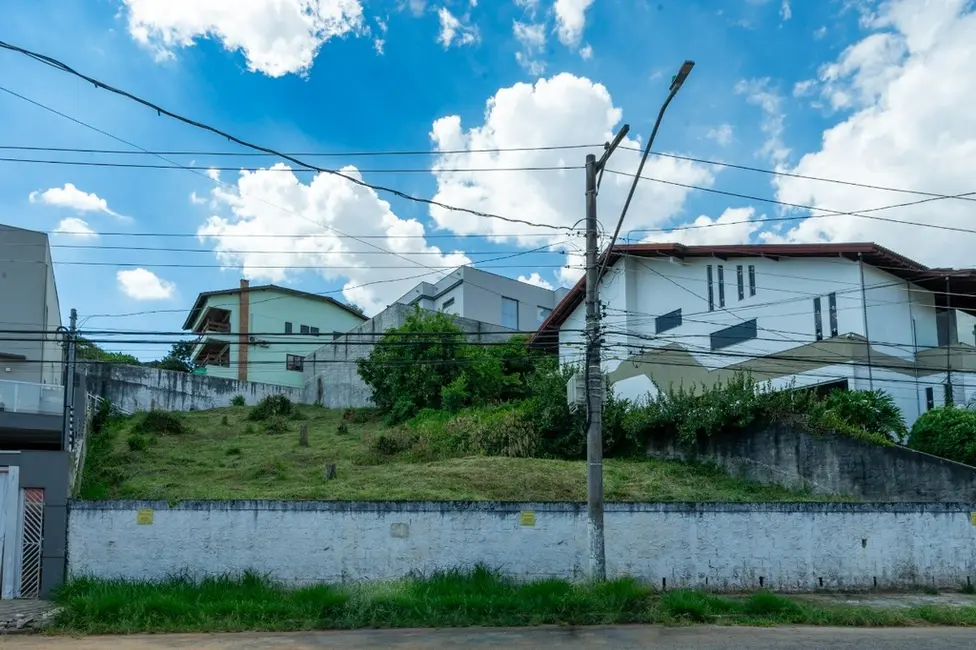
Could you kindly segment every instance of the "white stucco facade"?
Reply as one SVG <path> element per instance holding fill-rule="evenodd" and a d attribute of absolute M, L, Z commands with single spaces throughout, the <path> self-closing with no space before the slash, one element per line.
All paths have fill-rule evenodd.
<path fill-rule="evenodd" d="M 625 254 L 618 258 L 601 282 L 600 297 L 604 315 L 604 366 L 619 396 L 637 399 L 674 385 L 711 383 L 739 369 L 779 386 L 812 386 L 846 380 L 849 389 L 883 389 L 895 398 L 910 426 L 922 411 L 944 404 L 947 378 L 951 377 L 954 404 L 964 403 L 976 395 L 976 357 L 972 315 L 951 308 L 952 294 L 947 297 L 905 280 L 886 269 L 838 256 L 800 257 L 748 255 L 667 257 Z M 583 353 L 584 304 L 577 305 L 560 325 L 560 358 L 565 363 L 579 363 Z M 939 337 L 938 311 L 951 313 L 952 335 Z"/>
<path fill-rule="evenodd" d="M 256 571 L 288 584 L 393 579 L 409 574 L 484 564 L 521 579 L 583 578 L 586 570 L 586 510 L 584 504 L 257 502 L 184 502 L 171 508 L 164 502 L 73 502 L 68 525 L 69 575 L 140 580 L 157 579 L 184 572 L 197 576 Z M 610 504 L 606 512 L 606 543 L 608 574 L 633 576 L 657 586 L 737 590 L 765 588 L 784 591 L 824 589 L 903 588 L 924 585 L 951 589 L 976 578 L 976 528 L 971 521 L 971 506 L 956 504 Z"/>

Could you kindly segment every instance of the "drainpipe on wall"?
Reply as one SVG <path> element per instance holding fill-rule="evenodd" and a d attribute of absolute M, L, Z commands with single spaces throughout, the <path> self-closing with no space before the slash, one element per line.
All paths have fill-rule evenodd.
<path fill-rule="evenodd" d="M 913 347 L 912 351 L 913 359 L 914 379 L 916 394 L 916 399 L 919 417 L 924 411 L 922 405 L 922 399 L 919 382 L 918 354 L 917 325 L 913 313 L 913 290 L 910 282 L 906 281 L 906 287 L 909 299 L 909 315 L 912 328 L 911 330 L 913 342 Z"/>
<path fill-rule="evenodd" d="M 945 277 L 946 323 L 946 371 L 947 375 L 946 380 L 946 407 L 954 403 L 954 397 L 951 373 L 951 358 L 950 356 L 951 346 L 953 342 L 951 337 L 952 331 L 953 314 L 951 310 L 950 279 L 948 275 Z"/>
<path fill-rule="evenodd" d="M 858 253 L 858 260 L 860 276 L 862 303 L 863 323 L 865 332 L 869 383 L 869 389 L 873 391 L 873 369 L 871 357 L 871 341 L 869 331 L 864 278 L 862 253 Z"/>
<path fill-rule="evenodd" d="M 239 334 L 238 357 L 238 381 L 248 381 L 249 326 L 249 281 L 245 279 L 240 279 L 239 306 Z"/>

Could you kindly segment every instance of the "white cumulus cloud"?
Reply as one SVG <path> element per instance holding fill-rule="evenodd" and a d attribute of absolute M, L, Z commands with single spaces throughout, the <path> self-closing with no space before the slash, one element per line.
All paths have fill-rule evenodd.
<path fill-rule="evenodd" d="M 783 98 L 774 88 L 771 79 L 766 78 L 743 80 L 737 83 L 734 89 L 737 94 L 744 95 L 748 103 L 759 107 L 762 112 L 761 129 L 766 138 L 758 153 L 767 158 L 777 165 L 784 164 L 791 151 L 784 142 L 785 122 L 785 111 L 783 107 Z"/>
<path fill-rule="evenodd" d="M 565 45 L 575 47 L 580 43 L 585 26 L 585 12 L 592 5 L 594 0 L 556 0 L 553 6 L 553 10 L 556 20 L 556 29 L 559 40 Z"/>
<path fill-rule="evenodd" d="M 466 16 L 461 18 L 456 17 L 445 7 L 441 7 L 438 11 L 438 16 L 440 23 L 440 29 L 437 41 L 446 49 L 452 46 L 459 47 L 477 44 L 480 40 L 478 27 L 470 23 L 470 18 Z"/>
<path fill-rule="evenodd" d="M 669 232 L 656 232 L 650 234 L 643 240 L 649 242 L 676 242 L 688 245 L 733 245 L 750 243 L 761 227 L 764 216 L 757 217 L 753 207 L 742 207 L 740 208 L 727 208 L 716 220 L 702 214 L 692 222 L 684 224 Z"/>
<path fill-rule="evenodd" d="M 539 76 L 545 71 L 546 63 L 540 58 L 546 43 L 546 27 L 544 23 L 527 23 L 513 20 L 513 35 L 519 43 L 521 48 L 516 54 L 516 58 L 520 65 L 532 76 Z"/>
<path fill-rule="evenodd" d="M 976 84 L 971 62 L 976 59 L 976 14 L 969 3 L 960 0 L 920 3 L 913 0 L 900 0 L 886 4 L 866 22 L 871 31 L 824 68 L 829 72 L 822 86 L 831 98 L 843 94 L 850 112 L 824 133 L 819 148 L 803 156 L 791 173 L 949 195 L 972 191 L 976 165 Z M 783 234 L 791 241 L 874 241 L 924 263 L 941 266 L 973 266 L 976 235 L 846 216 L 834 216 L 806 220 Z M 875 208 L 922 199 L 926 196 L 888 192 L 781 176 L 776 182 L 778 199 L 845 212 Z M 919 205 L 867 213 L 884 218 L 976 230 L 974 201 L 947 199 L 926 202 Z"/>
<path fill-rule="evenodd" d="M 430 136 L 436 151 L 458 150 L 463 153 L 442 153 L 435 159 L 433 170 L 437 183 L 436 201 L 551 226 L 580 227 L 584 205 L 584 172 L 581 168 L 587 153 L 601 154 L 602 149 L 511 151 L 520 147 L 543 147 L 577 143 L 609 141 L 622 121 L 622 111 L 615 106 L 605 86 L 565 73 L 532 84 L 524 83 L 501 89 L 487 101 L 483 123 L 465 128 L 459 116 L 446 116 L 434 122 Z M 494 241 L 513 241 L 524 247 L 536 247 L 546 243 L 562 244 L 571 267 L 579 267 L 579 260 L 573 253 L 583 242 L 573 233 L 480 217 L 433 207 L 430 214 L 438 226 L 463 234 L 490 234 Z M 639 185 L 622 231 L 625 236 L 628 230 L 666 225 L 684 206 L 689 189 L 642 179 Z M 621 148 L 613 154 L 602 182 L 599 204 L 601 218 L 608 229 L 619 214 L 633 177 L 613 172 L 634 173 L 641 153 Z M 651 157 L 644 169 L 643 176 L 691 185 L 710 185 L 714 177 L 711 169 L 695 163 L 664 157 Z M 557 171 L 504 171 L 510 168 L 548 166 L 577 168 Z M 579 268 L 568 268 L 560 276 L 564 283 L 579 275 Z M 642 142 L 627 137 L 621 144 L 638 149 Z M 488 171 L 452 171 L 461 168 Z"/>
<path fill-rule="evenodd" d="M 171 58 L 175 49 L 189 47 L 201 38 L 213 38 L 229 51 L 240 51 L 244 56 L 249 70 L 260 72 L 272 77 L 305 72 L 311 67 L 318 49 L 330 39 L 351 34 L 365 33 L 361 0 L 122 0 L 127 11 L 128 31 L 137 42 L 152 49 L 160 59 Z"/>
<path fill-rule="evenodd" d="M 532 272 L 529 276 L 519 275 L 517 279 L 521 282 L 542 288 L 550 290 L 554 288 L 552 284 L 547 281 L 537 272 Z"/>
<path fill-rule="evenodd" d="M 706 137 L 714 141 L 721 146 L 727 146 L 732 142 L 733 136 L 733 126 L 727 123 L 725 123 L 708 130 Z"/>
<path fill-rule="evenodd" d="M 42 191 L 35 191 L 30 193 L 28 198 L 31 203 L 39 203 L 59 207 L 69 208 L 81 212 L 95 212 L 107 214 L 114 217 L 125 220 L 130 218 L 117 213 L 109 208 L 106 200 L 93 193 L 84 192 L 71 183 L 67 183 L 62 187 L 55 187 Z"/>
<path fill-rule="evenodd" d="M 85 220 L 75 217 L 69 217 L 60 221 L 53 231 L 56 234 L 75 237 L 83 239 L 93 239 L 98 237 L 97 233 Z"/>
<path fill-rule="evenodd" d="M 175 283 L 161 278 L 151 271 L 143 268 L 134 268 L 136 269 L 119 270 L 116 275 L 118 288 L 127 296 L 135 300 L 145 301 L 166 300 L 171 298 L 175 295 L 176 289 Z"/>
<path fill-rule="evenodd" d="M 308 183 L 302 183 L 286 166 L 279 164 L 270 169 L 241 173 L 233 189 L 219 187 L 212 190 L 213 203 L 226 214 L 210 216 L 197 232 L 201 241 L 211 243 L 218 259 L 227 268 L 238 268 L 249 278 L 281 283 L 313 271 L 287 267 L 316 267 L 319 275 L 330 281 L 344 280 L 342 293 L 347 301 L 362 306 L 369 316 L 381 310 L 422 281 L 436 281 L 454 267 L 469 263 L 469 259 L 461 252 L 443 252 L 426 242 L 424 227 L 416 220 L 399 218 L 392 211 L 390 205 L 371 190 L 330 174 L 318 174 Z M 345 167 L 341 173 L 359 178 L 359 172 L 353 167 Z M 343 236 L 339 232 L 359 237 L 355 239 Z"/>

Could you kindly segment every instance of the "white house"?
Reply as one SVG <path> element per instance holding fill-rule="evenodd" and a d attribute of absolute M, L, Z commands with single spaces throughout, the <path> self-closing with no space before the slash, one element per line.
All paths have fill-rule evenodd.
<path fill-rule="evenodd" d="M 250 286 L 247 280 L 241 280 L 239 288 L 205 292 L 199 294 L 182 327 L 198 336 L 192 357 L 202 373 L 213 376 L 295 387 L 303 386 L 304 358 L 337 335 L 348 331 L 365 321 L 366 317 L 349 306 L 329 297 L 274 285 Z"/>
<path fill-rule="evenodd" d="M 600 290 L 603 335 L 603 366 L 618 396 L 636 398 L 676 385 L 713 384 L 742 370 L 778 386 L 866 389 L 883 389 L 895 398 L 910 426 L 924 410 L 946 403 L 964 403 L 976 396 L 976 270 L 929 268 L 873 243 L 712 246 L 686 246 L 679 244 L 644 244 L 616 246 L 611 254 Z M 573 288 L 545 322 L 534 340 L 544 344 L 558 330 L 559 355 L 564 363 L 579 363 L 584 351 L 584 289 L 582 281 Z"/>

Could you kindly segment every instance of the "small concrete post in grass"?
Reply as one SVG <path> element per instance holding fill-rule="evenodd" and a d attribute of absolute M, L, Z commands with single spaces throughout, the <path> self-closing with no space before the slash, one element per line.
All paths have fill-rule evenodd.
<path fill-rule="evenodd" d="M 325 472 L 325 476 L 326 480 L 332 480 L 336 478 L 337 472 L 336 463 L 330 463 L 326 465 Z"/>
<path fill-rule="evenodd" d="M 307 423 L 303 423 L 300 427 L 300 438 L 299 443 L 301 447 L 309 447 L 308 432 L 308 427 Z"/>

